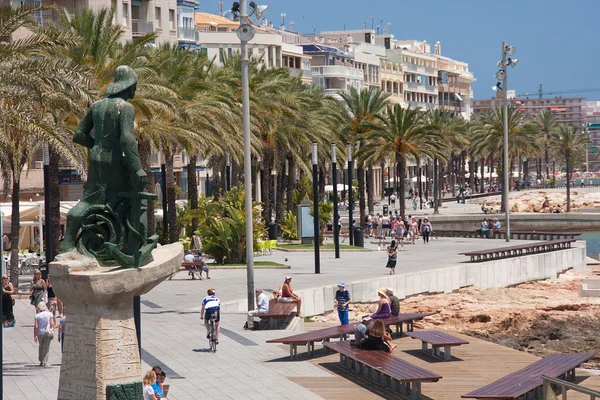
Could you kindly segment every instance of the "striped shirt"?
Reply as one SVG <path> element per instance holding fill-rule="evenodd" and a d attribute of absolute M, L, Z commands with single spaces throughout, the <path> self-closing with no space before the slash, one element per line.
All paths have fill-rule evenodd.
<path fill-rule="evenodd" d="M 214 295 L 211 295 L 204 298 L 202 304 L 205 308 L 205 310 L 209 310 L 220 309 L 220 302 L 218 298 Z"/>

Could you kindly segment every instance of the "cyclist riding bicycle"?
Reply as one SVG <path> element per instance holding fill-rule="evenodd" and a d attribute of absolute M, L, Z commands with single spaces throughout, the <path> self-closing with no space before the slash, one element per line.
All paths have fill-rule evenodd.
<path fill-rule="evenodd" d="M 219 299 L 215 295 L 216 292 L 214 288 L 209 288 L 207 292 L 208 296 L 203 299 L 202 304 L 200 320 L 204 319 L 204 324 L 206 328 L 207 332 L 207 339 L 211 338 L 210 337 L 209 328 L 208 322 L 216 312 L 215 326 L 216 324 L 216 343 L 218 344 L 219 335 L 220 331 L 220 303 Z"/>

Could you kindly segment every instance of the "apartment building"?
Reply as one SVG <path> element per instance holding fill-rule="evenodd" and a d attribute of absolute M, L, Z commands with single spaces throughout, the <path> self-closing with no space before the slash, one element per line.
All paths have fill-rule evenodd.
<path fill-rule="evenodd" d="M 509 91 L 509 104 L 514 107 L 527 114 L 529 118 L 533 118 L 544 111 L 549 111 L 555 114 L 558 122 L 571 125 L 580 128 L 584 122 L 584 117 L 582 111 L 582 102 L 585 98 L 564 98 L 560 97 L 548 98 L 532 98 L 515 96 L 513 92 Z M 473 100 L 473 112 L 479 112 L 488 109 L 497 108 L 503 106 L 503 92 L 497 92 L 495 97 L 488 100 Z"/>
<path fill-rule="evenodd" d="M 355 67 L 355 60 L 354 53 L 341 50 L 335 47 L 313 43 L 311 44 L 302 44 L 303 52 L 311 56 L 311 71 L 313 84 L 325 88 L 325 92 L 340 101 L 342 100 L 340 94 L 348 92 L 352 87 L 360 91 L 364 86 L 364 71 Z"/>
<path fill-rule="evenodd" d="M 586 128 L 590 138 L 591 146 L 596 147 L 595 151 L 597 156 L 598 152 L 597 146 L 600 146 L 600 101 L 587 101 L 582 103 L 582 114 Z"/>

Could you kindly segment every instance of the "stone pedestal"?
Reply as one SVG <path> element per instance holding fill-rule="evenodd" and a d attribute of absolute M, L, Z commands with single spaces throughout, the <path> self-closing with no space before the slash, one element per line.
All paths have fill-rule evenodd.
<path fill-rule="evenodd" d="M 66 306 L 66 326 L 58 395 L 58 400 L 106 400 L 106 385 L 128 384 L 142 381 L 142 375 L 133 312 L 133 296 L 145 294 L 180 268 L 183 257 L 183 248 L 181 244 L 175 243 L 170 245 L 160 247 L 152 251 L 154 261 L 140 268 L 100 267 L 96 260 L 73 253 L 60 254 L 56 261 L 50 264 L 50 273 L 55 293 Z"/>

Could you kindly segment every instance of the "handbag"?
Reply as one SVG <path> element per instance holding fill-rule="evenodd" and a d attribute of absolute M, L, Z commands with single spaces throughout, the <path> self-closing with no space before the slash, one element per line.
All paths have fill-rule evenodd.
<path fill-rule="evenodd" d="M 15 305 L 15 300 L 16 299 L 12 298 L 12 304 L 13 308 Z"/>

